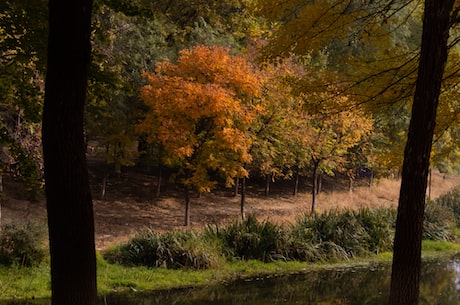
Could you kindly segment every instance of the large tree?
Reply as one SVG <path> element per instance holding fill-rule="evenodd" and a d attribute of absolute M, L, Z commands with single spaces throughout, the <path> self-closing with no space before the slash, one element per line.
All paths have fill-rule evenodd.
<path fill-rule="evenodd" d="M 165 152 L 164 163 L 178 167 L 183 177 L 182 182 L 185 188 L 185 226 L 190 224 L 190 188 L 194 187 L 200 192 L 209 192 L 216 184 L 213 173 L 218 173 L 231 185 L 233 178 L 247 176 L 244 165 L 252 161 L 248 151 L 251 140 L 248 130 L 253 119 L 260 109 L 253 102 L 253 98 L 259 94 L 260 78 L 249 62 L 241 56 L 232 56 L 227 48 L 199 46 L 192 49 L 181 51 L 177 64 L 166 61 L 157 64 L 155 73 L 146 73 L 147 85 L 142 88 L 141 95 L 149 109 L 144 120 L 138 125 L 139 131 L 146 134 L 148 143 L 153 144 L 159 141 Z"/>
<path fill-rule="evenodd" d="M 89 305 L 96 304 L 97 298 L 95 249 L 94 242 L 94 226 L 92 202 L 87 172 L 83 131 L 83 112 L 86 95 L 87 79 L 91 51 L 90 42 L 92 0 L 71 0 L 67 1 L 49 0 L 49 30 L 48 55 L 42 128 L 49 234 L 51 261 L 52 305 Z"/>
<path fill-rule="evenodd" d="M 426 0 L 425 5 L 421 51 L 416 88 L 412 109 L 412 113 L 404 156 L 401 185 L 395 236 L 390 299 L 390 305 L 418 305 L 421 256 L 421 247 L 427 179 L 429 170 L 430 156 L 442 79 L 448 51 L 448 40 L 450 24 L 450 16 L 454 0 Z"/>

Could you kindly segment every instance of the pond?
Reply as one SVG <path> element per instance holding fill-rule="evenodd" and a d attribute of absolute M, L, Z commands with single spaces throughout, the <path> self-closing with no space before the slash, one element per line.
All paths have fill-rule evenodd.
<path fill-rule="evenodd" d="M 351 304 L 356 305 L 383 305 L 387 304 L 390 281 L 391 265 L 388 263 L 368 265 L 359 267 L 349 267 L 329 269 L 324 269 L 295 274 L 266 277 L 228 283 L 205 288 L 187 289 L 179 289 L 153 292 L 146 294 L 116 295 L 109 295 L 100 299 L 100 305 L 235 305 L 239 304 L 252 305 L 291 305 L 295 304 L 304 305 L 320 304 L 325 305 Z M 455 305 L 460 304 L 460 259 L 438 259 L 424 262 L 422 272 L 421 292 L 420 305 Z M 30 303 L 20 302 L 0 303 L 2 305 L 48 304 L 42 300 Z"/>

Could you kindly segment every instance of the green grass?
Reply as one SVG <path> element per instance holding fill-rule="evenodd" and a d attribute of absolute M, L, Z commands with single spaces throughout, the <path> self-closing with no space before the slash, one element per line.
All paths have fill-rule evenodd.
<path fill-rule="evenodd" d="M 0 299 L 26 298 L 37 298 L 50 297 L 50 279 L 49 268 L 47 264 L 34 267 L 0 267 Z"/>
<path fill-rule="evenodd" d="M 293 261 L 278 261 L 267 263 L 256 260 L 234 260 L 225 263 L 216 268 L 204 270 L 195 270 L 187 268 L 181 269 L 151 268 L 142 266 L 134 267 L 127 267 L 107 262 L 98 254 L 98 291 L 100 295 L 112 293 L 135 292 L 158 290 L 174 288 L 195 287 L 203 286 L 245 278 L 251 278 L 270 275 L 302 272 L 308 269 L 327 269 L 360 266 L 377 262 L 391 262 L 392 252 L 384 252 L 373 256 L 330 263 L 324 261 L 313 263 Z M 0 267 L 0 300 L 15 299 L 50 298 L 50 285 L 49 266 L 46 262 L 39 266 L 27 268 L 23 267 Z M 423 256 L 431 258 L 438 255 L 442 256 L 460 251 L 460 245 L 452 242 L 432 241 L 423 241 Z"/>

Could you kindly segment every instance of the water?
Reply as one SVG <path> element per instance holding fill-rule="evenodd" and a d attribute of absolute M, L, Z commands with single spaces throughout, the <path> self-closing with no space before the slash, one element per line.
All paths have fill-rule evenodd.
<path fill-rule="evenodd" d="M 310 305 L 314 304 L 329 305 L 384 305 L 388 303 L 390 282 L 391 265 L 387 263 L 369 266 L 305 272 L 305 273 L 255 279 L 250 281 L 241 281 L 219 285 L 203 289 L 188 289 L 159 292 L 141 296 L 137 295 L 127 296 L 107 296 L 103 302 L 108 305 L 155 305 L 160 304 L 183 305 L 235 305 L 239 304 L 252 305 Z M 456 305 L 460 304 L 460 260 L 441 259 L 424 263 L 422 273 L 420 305 Z"/>
<path fill-rule="evenodd" d="M 179 289 L 153 292 L 146 294 L 118 295 L 110 295 L 100 299 L 100 305 L 241 305 L 294 305 L 383 305 L 387 304 L 390 281 L 391 265 L 387 263 L 368 266 L 344 268 L 306 272 L 297 274 L 267 277 L 218 285 L 206 288 L 194 289 Z M 420 305 L 460 305 L 460 259 L 438 259 L 423 263 L 422 275 Z M 0 302 L 1 305 L 40 305 L 49 304 L 49 300 L 39 300 L 32 302 Z"/>

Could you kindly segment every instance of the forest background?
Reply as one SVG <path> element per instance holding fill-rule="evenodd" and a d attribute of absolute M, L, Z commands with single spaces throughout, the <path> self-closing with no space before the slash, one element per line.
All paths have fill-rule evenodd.
<path fill-rule="evenodd" d="M 108 195 L 107 182 L 122 179 L 128 166 L 153 173 L 157 180 L 151 183 L 151 198 L 168 193 L 160 187 L 173 182 L 186 198 L 185 225 L 190 223 L 190 195 L 225 188 L 241 195 L 241 217 L 244 213 L 245 179 L 264 183 L 264 193 L 269 194 L 271 182 L 291 180 L 296 194 L 299 177 L 307 177 L 311 195 L 311 212 L 316 210 L 316 195 L 320 190 L 322 176 L 346 177 L 351 188 L 356 178 L 364 176 L 372 185 L 372 178 L 397 177 L 401 166 L 420 51 L 422 4 L 412 1 L 385 6 L 385 0 L 374 4 L 343 1 L 332 7 L 322 3 L 312 4 L 306 16 L 304 10 L 292 11 L 266 3 L 262 8 L 250 1 L 155 1 L 102 1 L 96 1 L 93 13 L 93 52 L 85 128 L 90 161 L 101 162 L 101 180 L 93 185 L 102 198 Z M 40 199 L 43 182 L 40 127 L 46 62 L 47 20 L 46 1 L 6 1 L 0 5 L 0 64 L 2 176 L 21 178 L 30 200 Z M 458 61 L 457 36 L 453 33 L 442 93 L 431 165 L 444 173 L 453 174 L 459 172 Z M 283 21 L 290 26 L 282 28 L 293 35 L 275 31 Z M 350 17 L 336 20 L 337 15 Z"/>

